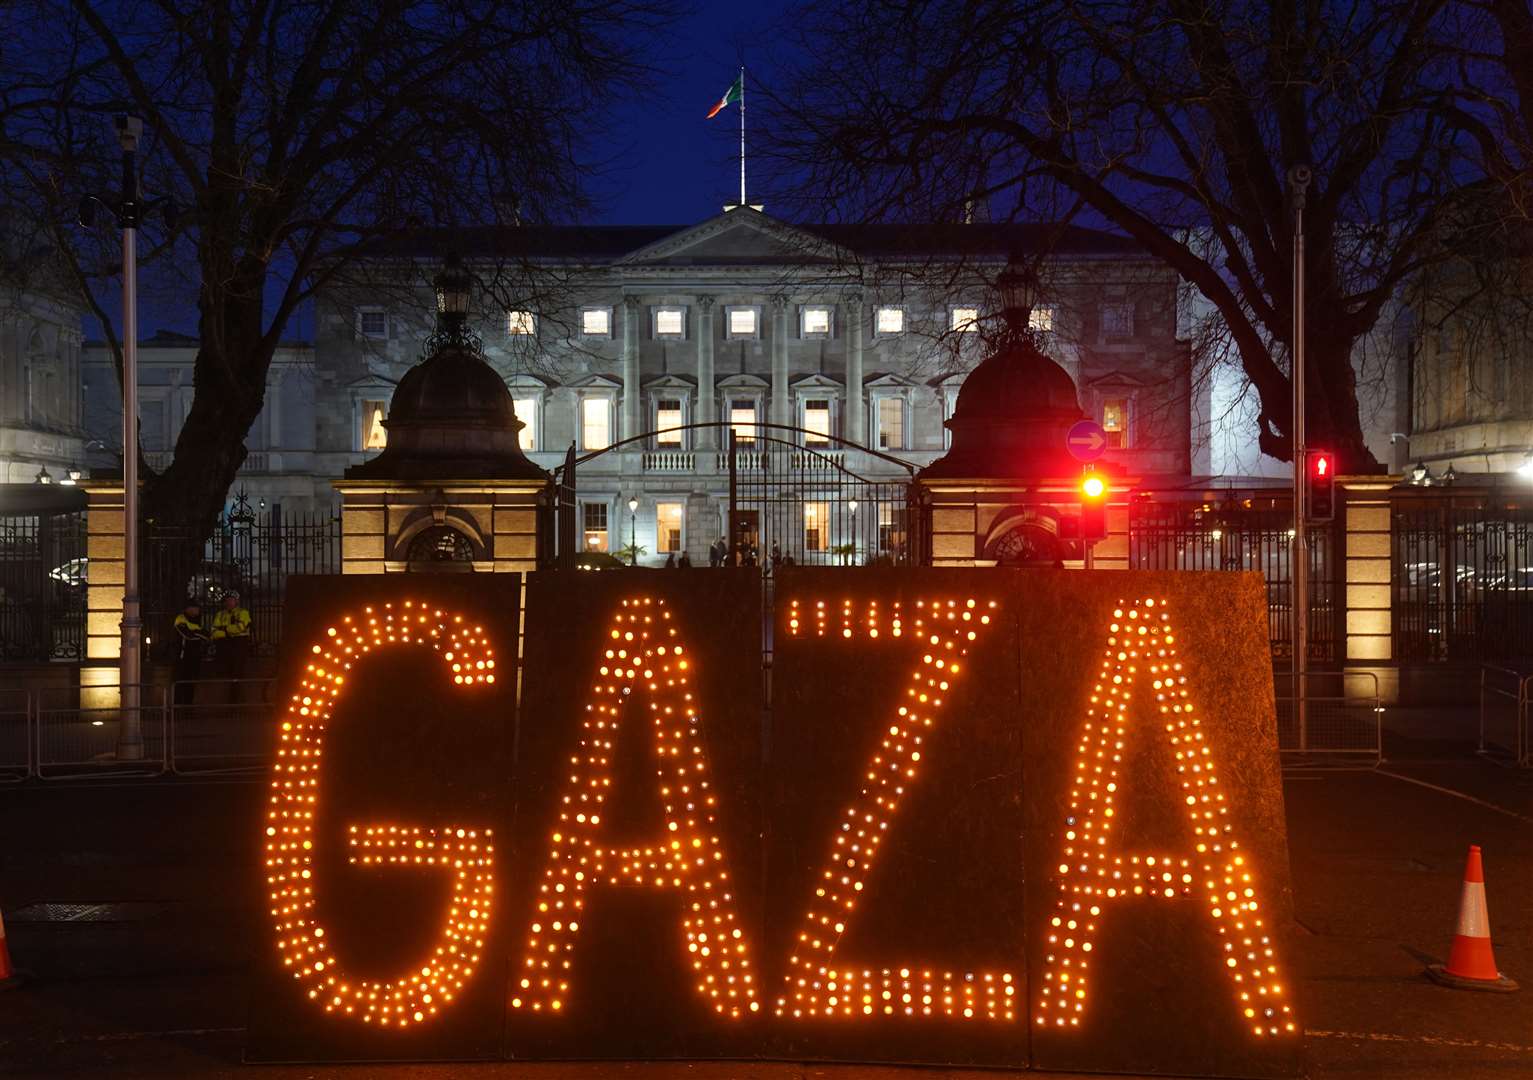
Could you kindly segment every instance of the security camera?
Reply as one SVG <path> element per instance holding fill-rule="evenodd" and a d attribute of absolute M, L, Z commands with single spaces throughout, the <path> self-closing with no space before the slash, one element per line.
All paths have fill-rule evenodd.
<path fill-rule="evenodd" d="M 1294 165 L 1288 171 L 1287 178 L 1292 186 L 1306 186 L 1311 183 L 1313 175 L 1312 169 L 1307 165 Z"/>
<path fill-rule="evenodd" d="M 126 151 L 135 151 L 143 130 L 143 121 L 138 117 L 130 115 L 120 115 L 114 118 L 114 123 L 122 148 Z"/>

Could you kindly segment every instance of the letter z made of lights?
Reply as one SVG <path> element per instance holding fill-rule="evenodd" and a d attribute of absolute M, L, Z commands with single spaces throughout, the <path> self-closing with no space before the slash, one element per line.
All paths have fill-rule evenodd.
<path fill-rule="evenodd" d="M 1235 836 L 1206 737 L 1189 696 L 1164 601 L 1143 598 L 1133 607 L 1124 602 L 1114 611 L 1099 676 L 1092 690 L 1071 781 L 1063 850 L 1057 866 L 1057 898 L 1046 936 L 1046 952 L 1035 1016 L 1038 1027 L 1078 1028 L 1088 1002 L 1090 957 L 1104 908 L 1132 898 L 1178 899 L 1200 894 L 1222 942 L 1222 963 L 1233 983 L 1239 1010 L 1255 1036 L 1293 1035 L 1298 1030 L 1279 975 L 1274 943 L 1261 916 L 1253 871 Z M 1142 683 L 1153 696 L 1156 717 L 1174 753 L 1182 798 L 1192 829 L 1194 845 L 1190 852 L 1157 855 L 1123 854 L 1110 843 L 1129 731 L 1133 690 Z"/>
<path fill-rule="evenodd" d="M 495 658 L 484 630 L 437 608 L 406 602 L 365 608 L 359 617 L 346 616 L 326 630 L 326 640 L 311 647 L 311 655 L 281 725 L 265 829 L 265 863 L 276 943 L 284 967 L 305 987 L 307 998 L 327 1013 L 390 1029 L 404 1029 L 430 1021 L 451 1004 L 478 967 L 489 923 L 493 891 L 491 830 L 444 823 L 431 826 L 377 823 L 347 826 L 348 862 L 364 867 L 430 870 L 450 876 L 453 888 L 444 923 L 432 947 L 407 970 L 392 979 L 378 981 L 348 976 L 331 948 L 315 909 L 315 819 L 325 728 L 348 683 L 353 666 L 371 654 L 402 647 L 430 648 L 451 671 L 455 686 L 469 691 L 495 682 Z"/>
<path fill-rule="evenodd" d="M 990 624 L 997 604 L 970 599 L 918 601 L 904 609 L 898 601 L 882 607 L 870 600 L 864 610 L 854 610 L 853 602 L 790 602 L 787 629 L 790 635 L 855 638 L 907 647 L 919 658 L 836 832 L 796 942 L 775 1011 L 778 1017 L 890 1017 L 1009 1021 L 1015 1020 L 1018 979 L 1010 972 L 954 972 L 915 962 L 868 965 L 834 958 L 838 942 L 851 923 L 901 801 L 913 785 L 950 690 L 967 667 L 967 649 Z"/>

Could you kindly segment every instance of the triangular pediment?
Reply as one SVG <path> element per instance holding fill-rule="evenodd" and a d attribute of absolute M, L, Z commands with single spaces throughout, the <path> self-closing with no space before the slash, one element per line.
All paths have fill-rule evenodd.
<path fill-rule="evenodd" d="M 881 387 L 904 388 L 913 387 L 917 385 L 915 381 L 901 374 L 885 372 L 874 372 L 865 377 L 864 385 L 868 387 Z"/>
<path fill-rule="evenodd" d="M 1084 385 L 1094 387 L 1108 387 L 1112 386 L 1135 387 L 1143 387 L 1151 385 L 1151 381 L 1129 372 L 1115 370 L 1084 380 Z"/>
<path fill-rule="evenodd" d="M 734 209 L 645 246 L 620 259 L 618 264 L 631 266 L 706 265 L 714 266 L 851 262 L 851 254 L 816 235 L 772 218 L 748 207 Z"/>
<path fill-rule="evenodd" d="M 384 389 L 393 390 L 398 382 L 374 371 L 369 372 L 346 383 L 347 388 L 353 390 L 373 390 Z"/>
<path fill-rule="evenodd" d="M 619 389 L 623 386 L 621 379 L 613 375 L 602 373 L 596 373 L 587 375 L 568 384 L 571 387 L 579 389 Z"/>
<path fill-rule="evenodd" d="M 820 373 L 802 375 L 790 381 L 791 387 L 796 391 L 803 391 L 819 389 L 839 390 L 843 385 L 840 381 Z"/>
<path fill-rule="evenodd" d="M 744 373 L 740 373 L 718 379 L 716 385 L 723 389 L 765 390 L 770 384 L 764 379 L 755 375 Z"/>
<path fill-rule="evenodd" d="M 663 390 L 667 389 L 684 390 L 694 390 L 696 385 L 695 380 L 671 372 L 648 380 L 644 384 L 645 390 Z"/>

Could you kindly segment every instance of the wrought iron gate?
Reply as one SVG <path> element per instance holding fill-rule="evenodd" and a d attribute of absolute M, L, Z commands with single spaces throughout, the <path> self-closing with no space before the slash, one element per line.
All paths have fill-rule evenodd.
<path fill-rule="evenodd" d="M 1129 566 L 1136 569 L 1185 570 L 1254 570 L 1262 572 L 1267 586 L 1270 643 L 1274 660 L 1292 661 L 1293 651 L 1292 542 L 1292 510 L 1283 505 L 1249 506 L 1250 500 L 1231 499 L 1221 506 L 1156 501 L 1146 496 L 1131 503 L 1129 535 Z M 1337 643 L 1342 633 L 1337 624 L 1343 615 L 1339 605 L 1333 524 L 1311 525 L 1309 551 L 1311 592 L 1309 605 L 1308 648 L 1310 663 L 1332 663 L 1339 657 Z"/>
<path fill-rule="evenodd" d="M 1394 658 L 1413 663 L 1454 662 L 1522 663 L 1533 657 L 1533 511 L 1520 505 L 1498 502 L 1488 505 L 1439 504 L 1397 507 L 1393 516 Z"/>
<path fill-rule="evenodd" d="M 760 422 L 744 430 L 723 422 L 689 425 L 668 431 L 717 431 L 720 450 L 655 450 L 655 433 L 646 433 L 576 458 L 573 452 L 553 475 L 542 506 L 549 519 L 539 532 L 556 540 L 549 564 L 574 566 L 580 523 L 573 519 L 581 507 L 576 495 L 579 467 L 615 450 L 641 450 L 634 476 L 623 475 L 622 482 L 644 482 L 649 471 L 689 475 L 720 505 L 727 562 L 743 565 L 916 565 L 924 560 L 927 506 L 914 479 L 916 466 L 884 453 L 814 431 Z"/>
<path fill-rule="evenodd" d="M 25 661 L 76 660 L 82 656 L 86 601 L 86 525 L 84 512 L 0 518 L 0 660 Z"/>

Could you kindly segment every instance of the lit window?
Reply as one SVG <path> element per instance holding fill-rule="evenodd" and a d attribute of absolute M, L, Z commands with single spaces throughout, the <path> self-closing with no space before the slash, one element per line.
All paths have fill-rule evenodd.
<path fill-rule="evenodd" d="M 736 399 L 731 402 L 729 420 L 739 443 L 754 443 L 756 435 L 756 406 L 754 401 L 749 399 Z"/>
<path fill-rule="evenodd" d="M 663 399 L 657 402 L 656 415 L 656 432 L 655 441 L 658 446 L 667 447 L 680 447 L 682 443 L 682 401 L 675 399 Z"/>
<path fill-rule="evenodd" d="M 950 308 L 950 329 L 955 332 L 965 333 L 977 331 L 978 327 L 979 311 L 974 307 L 965 306 Z"/>
<path fill-rule="evenodd" d="M 831 416 L 829 401 L 824 399 L 807 400 L 804 405 L 803 426 L 807 433 L 804 439 L 805 445 L 826 445 L 829 441 Z"/>
<path fill-rule="evenodd" d="M 519 432 L 519 444 L 522 450 L 531 451 L 537 449 L 537 399 L 532 397 L 514 398 L 514 407 L 516 418 L 524 425 Z"/>
<path fill-rule="evenodd" d="M 357 325 L 359 333 L 364 337 L 373 338 L 387 338 L 388 322 L 386 312 L 380 309 L 360 309 L 357 314 Z"/>
<path fill-rule="evenodd" d="M 611 333 L 611 309 L 603 307 L 582 309 L 582 335 L 596 337 L 609 337 Z"/>
<path fill-rule="evenodd" d="M 1055 315 L 1055 308 L 1051 306 L 1039 306 L 1031 309 L 1029 316 L 1029 329 L 1042 333 L 1048 333 L 1054 331 Z"/>
<path fill-rule="evenodd" d="M 512 311 L 507 313 L 507 333 L 514 336 L 524 336 L 536 334 L 536 317 L 534 313 L 529 311 Z"/>
<path fill-rule="evenodd" d="M 659 337 L 683 337 L 685 326 L 685 312 L 678 308 L 659 308 L 654 311 L 654 336 Z"/>
<path fill-rule="evenodd" d="M 904 403 L 900 398 L 894 397 L 879 398 L 877 403 L 878 433 L 878 448 L 883 449 L 899 449 L 904 447 Z"/>
<path fill-rule="evenodd" d="M 878 545 L 880 551 L 897 553 L 903 549 L 905 536 L 905 507 L 881 501 L 878 505 Z"/>
<path fill-rule="evenodd" d="M 801 310 L 801 336 L 829 335 L 831 327 L 831 309 L 827 306 L 803 306 Z"/>
<path fill-rule="evenodd" d="M 684 503 L 662 502 L 657 504 L 657 540 L 659 552 L 663 554 L 672 553 L 679 553 L 682 549 Z"/>
<path fill-rule="evenodd" d="M 608 506 L 603 503 L 587 502 L 582 506 L 582 525 L 584 550 L 592 552 L 605 552 L 609 551 L 608 526 Z"/>
<path fill-rule="evenodd" d="M 1101 330 L 1103 335 L 1118 336 L 1131 336 L 1134 332 L 1134 308 L 1132 303 L 1120 302 L 1104 304 L 1101 310 Z"/>
<path fill-rule="evenodd" d="M 758 314 L 756 309 L 752 307 L 735 307 L 727 310 L 728 324 L 728 334 L 732 337 L 754 337 L 757 333 L 757 322 Z"/>
<path fill-rule="evenodd" d="M 804 507 L 804 546 L 806 551 L 822 552 L 827 550 L 828 538 L 828 504 L 824 502 L 805 502 Z"/>
<path fill-rule="evenodd" d="M 904 332 L 904 309 L 896 306 L 882 306 L 877 308 L 875 326 L 877 334 L 899 334 Z"/>
<path fill-rule="evenodd" d="M 1120 449 L 1127 445 L 1127 427 L 1128 403 L 1126 399 L 1118 398 L 1105 400 L 1102 406 L 1102 427 L 1106 436 L 1108 449 Z"/>
<path fill-rule="evenodd" d="M 363 432 L 362 448 L 368 450 L 385 448 L 387 443 L 387 433 L 383 423 L 386 416 L 387 405 L 384 401 L 371 400 L 362 402 Z"/>
<path fill-rule="evenodd" d="M 587 397 L 581 400 L 582 443 L 585 450 L 598 450 L 607 448 L 611 442 L 611 403 L 608 397 Z"/>

